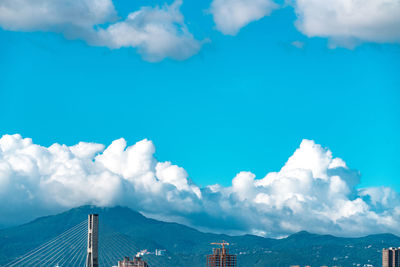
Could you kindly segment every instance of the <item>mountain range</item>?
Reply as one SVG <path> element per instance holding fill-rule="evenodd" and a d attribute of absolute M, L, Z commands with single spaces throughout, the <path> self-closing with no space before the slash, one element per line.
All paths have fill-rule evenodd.
<path fill-rule="evenodd" d="M 211 253 L 213 246 L 209 243 L 225 241 L 230 243 L 230 252 L 238 255 L 238 266 L 283 266 L 298 265 L 323 266 L 363 266 L 368 264 L 374 266 L 381 266 L 381 248 L 400 246 L 400 237 L 390 234 L 379 234 L 356 238 L 347 238 L 314 234 L 302 231 L 281 239 L 266 238 L 254 235 L 232 236 L 221 234 L 204 233 L 192 228 L 176 223 L 165 222 L 147 218 L 141 214 L 128 208 L 122 207 L 103 208 L 91 206 L 81 206 L 56 215 L 41 217 L 25 224 L 0 230 L 0 266 L 5 264 L 17 257 L 26 253 L 74 226 L 85 220 L 90 213 L 99 213 L 100 223 L 99 229 L 100 235 L 100 242 L 102 242 L 102 234 L 117 233 L 132 241 L 138 249 L 146 249 L 151 252 L 157 249 L 165 250 L 165 256 L 145 255 L 151 262 L 151 257 L 157 260 L 157 265 L 164 266 L 190 266 L 194 267 L 206 265 L 206 255 Z M 132 251 L 132 255 L 125 256 L 131 256 L 138 251 Z"/>

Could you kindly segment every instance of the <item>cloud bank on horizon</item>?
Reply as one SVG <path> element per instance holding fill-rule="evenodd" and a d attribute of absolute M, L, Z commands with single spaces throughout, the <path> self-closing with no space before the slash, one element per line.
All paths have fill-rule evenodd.
<path fill-rule="evenodd" d="M 151 7 L 145 6 L 131 13 L 124 19 L 119 18 L 112 0 L 78 0 L 74 1 L 64 0 L 55 1 L 49 0 L 2 0 L 0 4 L 0 27 L 6 30 L 17 31 L 44 31 L 61 33 L 68 39 L 82 39 L 90 45 L 108 47 L 112 49 L 117 49 L 123 47 L 135 47 L 145 60 L 155 62 L 168 58 L 179 60 L 184 60 L 198 53 L 203 45 L 207 40 L 201 41 L 196 39 L 186 26 L 184 17 L 180 10 L 183 0 L 176 0 L 169 5 Z M 400 37 L 400 2 L 396 0 L 329 0 L 325 1 L 313 0 L 290 0 L 287 5 L 293 7 L 297 18 L 295 25 L 300 32 L 309 37 L 317 37 L 328 38 L 331 48 L 339 46 L 351 48 L 363 42 L 386 43 L 400 43 Z M 212 0 L 208 11 L 212 16 L 217 30 L 228 35 L 236 35 L 242 28 L 251 23 L 271 14 L 276 9 L 283 7 L 271 0 Z"/>
<path fill-rule="evenodd" d="M 250 172 L 240 172 L 233 178 L 231 186 L 226 187 L 216 184 L 201 188 L 192 182 L 184 169 L 169 162 L 159 162 L 154 156 L 155 148 L 152 142 L 145 139 L 129 147 L 124 139 L 118 139 L 107 147 L 101 144 L 81 142 L 73 146 L 54 144 L 49 147 L 44 147 L 33 143 L 31 139 L 15 135 L 3 135 L 0 141 L 0 215 L 0 224 L 21 223 L 39 216 L 46 215 L 87 204 L 102 206 L 124 205 L 155 218 L 183 223 L 201 230 L 238 234 L 249 233 L 273 237 L 278 237 L 302 230 L 306 230 L 317 233 L 345 236 L 357 236 L 376 233 L 389 232 L 400 234 L 400 197 L 398 193 L 386 187 L 358 188 L 360 176 L 358 172 L 350 169 L 342 159 L 333 157 L 331 151 L 310 140 L 303 140 L 298 148 L 278 172 L 270 172 L 264 178 L 258 179 Z"/>

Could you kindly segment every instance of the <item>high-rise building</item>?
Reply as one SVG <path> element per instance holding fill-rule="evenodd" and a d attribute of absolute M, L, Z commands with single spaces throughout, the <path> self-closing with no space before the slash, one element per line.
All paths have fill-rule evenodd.
<path fill-rule="evenodd" d="M 394 248 L 390 247 L 392 248 L 382 250 L 382 267 L 400 267 L 400 248 Z"/>
<path fill-rule="evenodd" d="M 99 221 L 98 214 L 89 214 L 88 217 L 88 233 L 87 248 L 87 252 L 86 267 L 97 267 L 99 266 L 98 261 L 98 223 Z"/>
<path fill-rule="evenodd" d="M 129 257 L 124 257 L 124 259 L 123 260 L 118 262 L 118 267 L 149 267 L 149 266 L 146 261 L 145 261 L 140 257 L 137 256 L 132 260 L 131 261 Z"/>
<path fill-rule="evenodd" d="M 237 260 L 236 255 L 230 254 L 229 255 L 229 251 L 225 246 L 225 245 L 230 245 L 224 241 L 221 243 L 213 243 L 211 244 L 217 245 L 221 245 L 221 248 L 213 248 L 213 254 L 207 256 L 207 267 L 236 267 L 237 265 Z"/>

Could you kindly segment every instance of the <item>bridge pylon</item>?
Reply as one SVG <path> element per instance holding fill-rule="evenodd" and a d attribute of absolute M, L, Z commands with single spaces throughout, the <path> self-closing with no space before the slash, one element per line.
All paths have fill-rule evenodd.
<path fill-rule="evenodd" d="M 99 266 L 98 255 L 98 228 L 99 218 L 98 214 L 89 214 L 88 217 L 88 233 L 87 252 L 86 267 L 97 267 Z"/>

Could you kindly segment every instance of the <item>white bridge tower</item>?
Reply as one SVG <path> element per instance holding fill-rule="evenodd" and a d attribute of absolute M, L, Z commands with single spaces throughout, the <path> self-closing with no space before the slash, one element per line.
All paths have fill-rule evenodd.
<path fill-rule="evenodd" d="M 89 214 L 88 217 L 88 235 L 87 252 L 86 267 L 97 267 L 99 266 L 98 261 L 98 227 L 99 219 L 98 214 Z"/>

